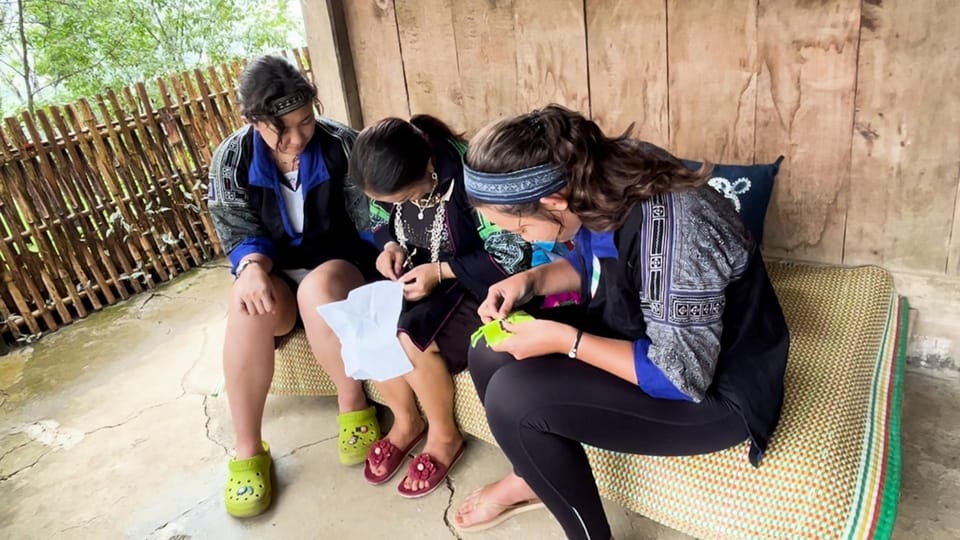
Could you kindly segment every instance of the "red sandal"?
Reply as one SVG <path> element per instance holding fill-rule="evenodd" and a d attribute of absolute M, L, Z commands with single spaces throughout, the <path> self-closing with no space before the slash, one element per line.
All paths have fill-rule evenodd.
<path fill-rule="evenodd" d="M 391 479 L 397 472 L 408 454 L 419 444 L 426 434 L 426 428 L 420 434 L 403 449 L 401 449 L 392 443 L 386 438 L 381 439 L 372 445 L 369 450 L 367 459 L 364 466 L 364 477 L 370 485 L 382 485 Z M 376 466 L 384 464 L 387 470 L 381 475 L 376 475 L 371 468 L 371 463 Z"/>
<path fill-rule="evenodd" d="M 465 446 L 465 441 L 460 447 L 448 466 L 435 460 L 430 454 L 424 453 L 420 454 L 409 463 L 407 475 L 404 480 L 408 478 L 426 481 L 428 484 L 426 489 L 421 491 L 412 490 L 404 487 L 405 481 L 401 481 L 398 487 L 399 494 L 405 498 L 418 498 L 430 494 L 442 484 L 450 469 L 456 464 L 463 454 Z"/>

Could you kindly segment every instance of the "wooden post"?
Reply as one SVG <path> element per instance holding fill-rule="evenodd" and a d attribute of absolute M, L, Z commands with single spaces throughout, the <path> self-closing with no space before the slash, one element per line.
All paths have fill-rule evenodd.
<path fill-rule="evenodd" d="M 338 120 L 358 129 L 362 127 L 363 122 L 357 85 L 344 15 L 342 0 L 301 0 L 302 11 L 306 30 L 311 70 L 319 99 L 323 106 L 325 116 Z"/>

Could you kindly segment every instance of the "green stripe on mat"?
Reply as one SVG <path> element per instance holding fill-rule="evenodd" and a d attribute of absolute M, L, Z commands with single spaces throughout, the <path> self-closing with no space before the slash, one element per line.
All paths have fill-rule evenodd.
<path fill-rule="evenodd" d="M 858 488 L 854 504 L 848 521 L 846 538 L 851 539 L 858 538 L 857 534 L 862 528 L 861 524 L 867 511 L 865 506 L 868 502 L 864 499 L 871 489 L 870 480 L 872 469 L 879 467 L 871 461 L 875 437 L 874 430 L 888 428 L 886 415 L 883 420 L 878 420 L 876 411 L 879 398 L 878 394 L 881 381 L 890 369 L 887 365 L 888 343 L 891 339 L 896 343 L 897 338 L 896 329 L 891 333 L 891 326 L 896 325 L 898 321 L 894 319 L 893 313 L 896 309 L 898 298 L 894 293 L 889 301 L 890 307 L 884 322 L 884 327 L 875 365 L 872 376 L 867 417 L 867 429 L 864 435 L 864 445 L 861 451 L 862 466 L 857 483 Z M 881 475 L 886 474 L 885 463 L 879 465 Z M 874 510 L 874 501 L 870 500 L 870 511 Z M 873 518 L 866 528 L 872 530 Z M 888 411 L 891 404 L 887 404 Z M 891 387 L 894 382 L 890 381 Z"/>
<path fill-rule="evenodd" d="M 903 380 L 907 349 L 909 316 L 909 302 L 907 298 L 901 298 L 901 316 L 894 373 L 894 387 L 888 441 L 887 477 L 883 490 L 880 514 L 874 536 L 878 539 L 888 539 L 892 536 L 900 493 L 901 475 L 901 424 L 902 416 L 901 411 L 903 388 Z"/>

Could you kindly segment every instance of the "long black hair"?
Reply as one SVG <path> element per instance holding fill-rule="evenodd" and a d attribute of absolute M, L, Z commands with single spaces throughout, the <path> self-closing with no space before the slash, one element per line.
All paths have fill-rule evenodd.
<path fill-rule="evenodd" d="M 251 123 L 262 122 L 273 125 L 279 134 L 283 135 L 285 128 L 280 116 L 276 115 L 270 105 L 280 98 L 298 95 L 305 96 L 305 103 L 311 103 L 321 109 L 317 96 L 317 90 L 309 80 L 294 66 L 284 58 L 277 56 L 263 55 L 250 61 L 240 76 L 237 92 L 242 116 Z"/>
<path fill-rule="evenodd" d="M 451 148 L 451 142 L 463 141 L 462 134 L 457 134 L 444 122 L 432 116 L 422 114 L 414 116 L 408 121 L 393 117 L 384 119 L 364 129 L 358 136 L 350 158 L 350 175 L 359 187 L 366 192 L 381 195 L 389 195 L 399 192 L 424 178 L 429 162 L 434 155 Z"/>

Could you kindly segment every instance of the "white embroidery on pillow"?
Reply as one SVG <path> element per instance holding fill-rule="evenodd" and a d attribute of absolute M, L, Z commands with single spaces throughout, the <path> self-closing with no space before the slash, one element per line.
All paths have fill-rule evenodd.
<path fill-rule="evenodd" d="M 741 204 L 739 196 L 749 191 L 752 186 L 750 179 L 746 177 L 742 177 L 733 182 L 726 178 L 722 177 L 713 177 L 708 182 L 708 184 L 732 202 L 737 212 L 741 212 Z"/>

